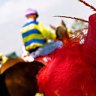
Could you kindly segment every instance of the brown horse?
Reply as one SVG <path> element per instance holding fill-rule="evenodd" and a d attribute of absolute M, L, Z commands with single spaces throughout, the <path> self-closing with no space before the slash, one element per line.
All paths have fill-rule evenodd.
<path fill-rule="evenodd" d="M 65 44 L 63 45 L 67 45 L 64 43 L 69 42 L 71 42 L 69 44 L 77 45 L 83 43 L 81 42 L 84 38 L 85 40 L 85 36 L 83 32 L 81 31 L 83 30 L 77 30 L 73 33 L 72 31 L 68 29 L 64 21 L 62 19 L 61 23 L 62 24 L 56 27 L 52 25 L 49 26 L 55 31 L 56 35 L 56 39 L 61 41 Z M 52 62 L 51 57 L 52 56 L 53 58 L 52 54 L 53 56 L 54 52 L 56 52 L 56 50 L 52 53 L 45 56 L 41 56 L 34 59 L 38 61 L 39 61 L 47 65 L 51 63 Z M 72 37 L 72 35 L 75 35 L 75 38 Z"/>
<path fill-rule="evenodd" d="M 38 87 L 36 78 L 35 75 L 36 77 L 36 73 L 37 75 L 39 71 L 44 65 L 44 64 L 37 61 L 31 62 L 25 62 L 20 58 L 13 58 L 15 59 L 10 59 L 1 67 L 0 74 L 0 96 L 35 96 L 35 95 L 38 91 Z"/>
<path fill-rule="evenodd" d="M 75 43 L 75 44 L 79 44 L 83 42 L 81 41 L 84 40 L 86 35 L 84 34 L 83 30 L 77 30 L 73 32 L 71 32 L 73 31 L 68 28 L 63 20 L 61 20 L 61 25 L 56 27 L 52 25 L 49 26 L 54 30 L 55 30 L 57 37 L 57 39 L 61 40 L 63 40 L 61 39 L 67 37 L 68 39 L 69 40 Z M 73 36 L 74 34 L 74 38 Z"/>

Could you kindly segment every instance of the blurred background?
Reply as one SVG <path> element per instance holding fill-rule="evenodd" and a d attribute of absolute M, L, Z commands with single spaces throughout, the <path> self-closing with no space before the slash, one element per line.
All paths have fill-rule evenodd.
<path fill-rule="evenodd" d="M 39 14 L 38 22 L 39 21 L 43 23 L 43 24 L 51 30 L 51 28 L 49 26 L 50 24 L 56 26 L 60 25 L 61 20 L 64 20 L 68 27 L 70 28 L 71 25 L 73 21 L 72 19 L 68 19 L 64 18 L 53 17 L 53 16 L 60 15 L 70 16 L 80 18 L 84 18 L 82 19 L 88 20 L 89 15 L 96 12 L 93 11 L 93 10 L 81 3 L 77 0 L 0 0 L 0 52 L 2 52 L 4 54 L 8 54 L 12 52 L 16 52 L 19 55 L 21 55 L 22 51 L 22 41 L 21 37 L 20 30 L 22 26 L 25 22 L 26 21 L 25 14 L 26 9 L 31 8 L 33 8 L 37 10 Z M 96 5 L 96 1 L 94 0 L 86 0 L 86 2 L 87 2 L 95 7 Z"/>

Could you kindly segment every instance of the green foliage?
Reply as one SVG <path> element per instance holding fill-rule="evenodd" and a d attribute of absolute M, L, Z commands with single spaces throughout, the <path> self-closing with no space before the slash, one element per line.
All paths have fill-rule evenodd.
<path fill-rule="evenodd" d="M 74 20 L 73 24 L 71 25 L 71 29 L 75 31 L 78 30 L 82 30 L 80 29 L 87 28 L 88 27 L 88 23 L 80 21 L 81 20 Z"/>
<path fill-rule="evenodd" d="M 14 52 L 11 53 L 6 55 L 8 58 L 17 58 L 18 57 L 16 53 Z"/>

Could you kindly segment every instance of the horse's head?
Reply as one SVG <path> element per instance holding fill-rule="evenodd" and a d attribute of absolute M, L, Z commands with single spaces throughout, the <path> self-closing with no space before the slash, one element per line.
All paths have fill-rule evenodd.
<path fill-rule="evenodd" d="M 4 65 L 2 65 L 2 67 L 1 67 L 1 75 L 0 75 L 1 77 L 0 77 L 0 80 L 2 80 L 2 82 L 0 81 L 0 86 L 1 86 L 1 88 L 3 88 L 2 90 L 5 92 L 6 90 L 8 90 L 8 92 L 9 92 L 10 96 L 34 96 L 36 92 L 37 93 L 38 92 L 38 85 L 37 85 L 36 75 L 38 74 L 39 71 L 44 65 L 44 64 L 37 61 L 33 61 L 33 62 L 25 62 L 21 58 L 10 59 Z M 1 93 L 1 89 L 0 89 L 0 93 Z M 5 88 L 2 87 L 5 86 Z M 3 95 L 0 95 L 0 96 L 3 96 Z M 5 94 L 4 96 L 6 96 Z M 8 94 L 7 96 L 9 96 Z M 2 82 L 4 82 L 2 83 Z M 5 89 L 7 89 L 5 90 Z M 2 86 L 1 85 L 2 85 Z"/>
<path fill-rule="evenodd" d="M 18 57 L 19 58 L 15 58 L 11 59 L 12 58 L 8 59 L 7 60 L 3 65 L 1 62 L 0 74 L 3 74 L 4 70 L 5 71 L 19 62 L 24 62 L 24 60 Z"/>
<path fill-rule="evenodd" d="M 58 26 L 56 30 L 56 33 L 57 39 L 61 39 L 60 40 L 69 35 L 67 33 L 67 28 L 62 26 Z"/>
<path fill-rule="evenodd" d="M 52 25 L 49 26 L 54 30 L 55 30 L 57 38 L 58 39 L 62 40 L 64 37 L 70 38 L 70 36 L 68 35 L 72 34 L 72 31 L 68 30 L 68 29 L 64 21 L 62 19 L 61 21 L 61 25 L 57 27 L 56 27 Z"/>

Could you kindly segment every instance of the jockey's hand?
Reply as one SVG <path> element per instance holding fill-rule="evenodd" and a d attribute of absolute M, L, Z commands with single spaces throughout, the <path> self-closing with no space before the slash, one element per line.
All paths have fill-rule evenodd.
<path fill-rule="evenodd" d="M 61 41 L 56 41 L 57 48 L 62 48 L 63 44 L 63 42 Z"/>

